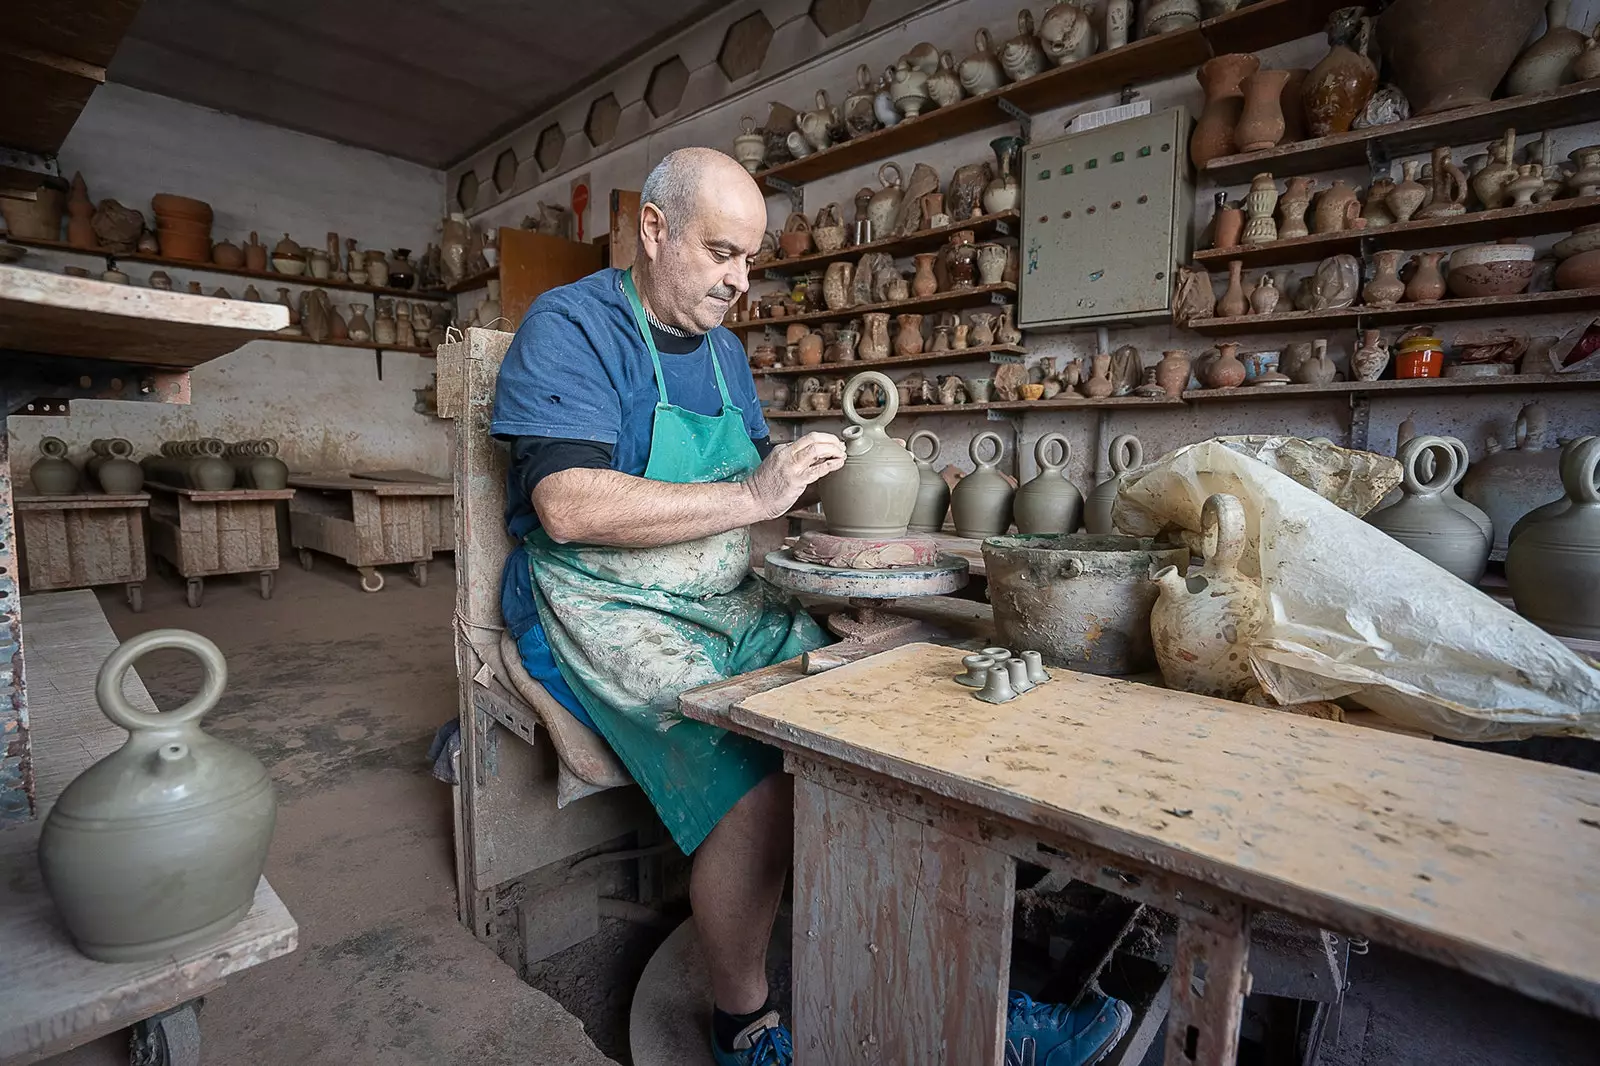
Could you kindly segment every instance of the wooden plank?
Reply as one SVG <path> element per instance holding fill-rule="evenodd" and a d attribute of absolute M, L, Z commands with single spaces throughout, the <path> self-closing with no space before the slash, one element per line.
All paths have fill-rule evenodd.
<path fill-rule="evenodd" d="M 635 190 L 613 189 L 610 194 L 609 264 L 612 268 L 625 269 L 632 267 L 637 255 L 641 193 Z"/>
<path fill-rule="evenodd" d="M 1048 835 L 1074 840 L 1227 890 L 1257 905 L 1402 948 L 1575 1011 L 1600 1018 L 1600 848 L 1573 845 L 1595 839 L 1600 775 L 1069 671 L 1000 707 L 982 704 L 950 679 L 959 671 L 960 650 L 916 643 L 749 697 L 729 709 L 728 719 L 750 735 L 896 778 L 908 787 L 950 797 Z"/>
<path fill-rule="evenodd" d="M 23 44 L 8 35 L 0 40 L 0 142 L 18 150 L 52 156 L 57 153 L 95 89 L 105 81 L 104 68 Z"/>
<path fill-rule="evenodd" d="M 924 313 L 987 305 L 991 303 L 990 297 L 997 295 L 1015 297 L 1017 285 L 1003 282 L 991 285 L 980 285 L 936 293 L 929 296 L 855 306 L 838 311 L 822 310 L 776 318 L 752 319 L 725 323 L 726 327 L 737 333 L 746 333 L 765 328 L 781 330 L 790 324 L 842 321 L 870 312 L 887 312 L 893 314 L 919 312 Z"/>
<path fill-rule="evenodd" d="M 948 413 L 968 413 L 992 410 L 1014 410 L 1023 411 L 1117 408 L 1166 408 L 1182 406 L 1183 400 L 1169 397 L 1149 398 L 1130 395 L 1097 399 L 1077 397 L 1031 401 L 999 401 L 951 405 L 920 405 L 900 408 L 896 419 Z M 843 420 L 843 411 L 807 412 L 768 409 L 763 416 L 769 420 Z M 850 374 L 862 369 L 884 369 L 882 362 L 827 364 L 815 369 L 823 374 L 834 373 Z"/>
<path fill-rule="evenodd" d="M 143 0 L 93 0 L 65 4 L 52 0 L 19 0 L 7 6 L 7 36 L 37 48 L 54 52 L 100 67 L 108 66 L 119 44 L 141 7 Z"/>
<path fill-rule="evenodd" d="M 601 269 L 601 251 L 593 245 L 530 231 L 502 227 L 500 231 L 499 256 L 502 313 L 506 321 L 500 327 L 514 332 L 529 306 L 543 292 L 578 280 Z"/>
<path fill-rule="evenodd" d="M 219 503 L 245 501 L 272 501 L 293 499 L 295 493 L 293 487 L 279 490 L 240 488 L 225 490 L 205 490 L 180 487 L 146 480 L 146 488 L 155 491 L 172 494 L 196 503 Z"/>
<path fill-rule="evenodd" d="M 1572 312 L 1593 313 L 1600 304 L 1600 288 L 1533 293 L 1498 297 L 1444 299 L 1431 303 L 1411 303 L 1379 308 L 1361 306 L 1320 311 L 1295 311 L 1272 314 L 1209 318 L 1193 321 L 1185 328 L 1207 336 L 1308 331 L 1343 326 L 1353 327 L 1507 317 Z"/>
<path fill-rule="evenodd" d="M 897 257 L 905 257 L 920 252 L 938 250 L 956 232 L 971 230 L 978 239 L 986 239 L 992 234 L 1015 237 L 1020 231 L 1020 214 L 1015 209 L 952 223 L 948 226 L 922 229 L 910 235 L 886 237 L 859 245 L 849 245 L 832 252 L 820 252 L 764 263 L 751 268 L 750 277 L 786 276 L 815 270 L 836 261 L 846 260 L 857 262 L 865 255 L 872 252 L 886 252 Z M 842 209 L 843 217 L 854 217 L 851 213 Z"/>
<path fill-rule="evenodd" d="M 233 351 L 262 333 L 280 329 L 288 325 L 288 308 L 278 304 L 225 300 L 61 275 L 0 264 L 0 348 L 173 367 L 192 367 Z"/>
<path fill-rule="evenodd" d="M 68 495 L 30 495 L 22 492 L 14 496 L 15 510 L 71 510 L 89 508 L 111 508 L 148 507 L 150 497 L 148 493 L 141 492 L 132 494 L 83 493 Z"/>
<path fill-rule="evenodd" d="M 950 1066 L 999 1062 L 1002 1055 L 1009 973 L 1015 862 L 1010 857 L 801 779 L 795 781 L 794 1024 L 797 1066 L 849 1066 L 865 1062 Z"/>
<path fill-rule="evenodd" d="M 752 376 L 815 375 L 831 371 L 854 373 L 868 368 L 888 372 L 901 367 L 923 366 L 949 362 L 987 361 L 991 353 L 1026 355 L 1029 350 L 1019 345 L 1003 345 L 998 344 L 935 352 L 929 352 L 916 356 L 892 356 L 885 359 L 845 364 L 825 363 L 819 366 L 779 366 L 764 368 L 752 368 Z"/>

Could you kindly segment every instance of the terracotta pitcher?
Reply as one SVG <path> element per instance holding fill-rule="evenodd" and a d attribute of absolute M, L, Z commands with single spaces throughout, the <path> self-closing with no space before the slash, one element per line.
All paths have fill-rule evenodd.
<path fill-rule="evenodd" d="M 1108 449 L 1108 459 L 1112 472 L 1110 476 L 1096 485 L 1089 494 L 1084 508 L 1084 524 L 1086 531 L 1092 534 L 1113 534 L 1118 532 L 1112 518 L 1112 509 L 1125 473 L 1142 465 L 1143 455 L 1142 442 L 1135 436 L 1128 433 L 1114 437 Z"/>
<path fill-rule="evenodd" d="M 1257 72 L 1261 61 L 1253 54 L 1225 54 L 1210 59 L 1199 68 L 1196 75 L 1205 93 L 1205 103 L 1190 140 L 1190 157 L 1196 168 L 1201 168 L 1212 159 L 1236 153 L 1240 150 L 1235 133 L 1245 106 L 1244 80 Z"/>
<path fill-rule="evenodd" d="M 894 354 L 899 357 L 912 357 L 923 353 L 924 341 L 921 329 L 923 314 L 899 314 L 897 318 L 897 326 L 894 342 Z"/>
<path fill-rule="evenodd" d="M 920 483 L 916 462 L 908 451 L 888 435 L 887 428 L 900 408 L 896 383 L 878 371 L 866 371 L 852 376 L 843 391 L 843 414 L 850 425 L 841 434 L 848 453 L 843 467 L 818 481 L 818 493 L 829 532 L 839 536 L 884 539 L 903 538 L 918 498 Z M 856 410 L 856 397 L 861 387 L 875 384 L 886 398 L 882 410 L 873 419 L 865 419 Z"/>
<path fill-rule="evenodd" d="M 1234 138 L 1241 152 L 1250 152 L 1264 150 L 1275 146 L 1283 140 L 1286 130 L 1286 123 L 1281 104 L 1281 94 L 1290 77 L 1289 70 L 1259 70 L 1244 79 L 1242 85 L 1244 93 L 1243 111 L 1234 130 Z"/>
<path fill-rule="evenodd" d="M 1600 438 L 1590 437 L 1565 452 L 1560 466 L 1567 508 L 1524 528 L 1510 546 L 1506 561 L 1507 576 L 1517 611 L 1551 633 L 1590 640 L 1600 639 L 1600 495 L 1595 478 L 1600 467 Z"/>
<path fill-rule="evenodd" d="M 1348 131 L 1365 106 L 1377 85 L 1377 70 L 1370 60 L 1350 47 L 1364 28 L 1363 7 L 1347 7 L 1335 10 L 1330 17 L 1327 32 L 1329 52 L 1311 71 L 1303 86 L 1303 104 L 1308 130 L 1312 137 L 1323 137 Z"/>
<path fill-rule="evenodd" d="M 906 446 L 916 462 L 919 476 L 919 488 L 916 505 L 908 524 L 908 530 L 918 532 L 939 532 L 943 527 L 949 504 L 950 493 L 949 486 L 935 468 L 942 446 L 938 437 L 930 430 L 919 430 L 910 436 Z M 917 455 L 918 444 L 925 441 L 932 446 L 926 458 Z"/>
<path fill-rule="evenodd" d="M 934 265 L 938 256 L 937 252 L 915 254 L 914 258 L 915 272 L 911 287 L 913 294 L 919 297 L 931 296 L 938 291 L 938 283 L 934 271 Z"/>
<path fill-rule="evenodd" d="M 1066 471 L 1071 455 L 1070 443 L 1060 432 L 1041 435 L 1033 453 L 1040 472 L 1017 490 L 1013 503 L 1013 515 L 1018 533 L 1026 534 L 1057 534 L 1074 532 L 1078 528 L 1082 507 L 1082 497 L 1078 490 L 1067 478 Z M 1059 460 L 1050 462 L 1050 455 L 1058 448 Z"/>
<path fill-rule="evenodd" d="M 976 470 L 961 479 L 951 493 L 951 511 L 957 536 L 976 539 L 1003 534 L 1010 527 L 1012 504 L 1015 491 L 1010 482 L 996 469 L 1004 453 L 1002 438 L 996 433 L 987 430 L 974 437 L 968 449 Z M 995 450 L 990 460 L 981 459 L 982 445 L 990 442 Z"/>
<path fill-rule="evenodd" d="M 857 350 L 860 359 L 864 361 L 875 361 L 888 358 L 890 353 L 890 340 L 888 326 L 890 315 L 884 312 L 870 312 L 863 315 L 863 331 Z"/>

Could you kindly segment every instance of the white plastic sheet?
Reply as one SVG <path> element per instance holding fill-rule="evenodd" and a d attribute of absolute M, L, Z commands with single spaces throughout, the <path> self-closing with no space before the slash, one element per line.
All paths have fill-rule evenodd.
<path fill-rule="evenodd" d="M 1113 514 L 1120 528 L 1140 536 L 1180 530 L 1197 547 L 1201 505 L 1214 492 L 1228 492 L 1244 502 L 1250 546 L 1240 568 L 1261 578 L 1268 619 L 1249 653 L 1261 686 L 1282 703 L 1348 698 L 1401 724 L 1457 740 L 1488 741 L 1557 733 L 1600 739 L 1600 673 L 1550 635 L 1358 518 L 1398 482 L 1398 464 L 1383 457 L 1288 437 L 1218 438 L 1180 449 L 1125 477 Z"/>

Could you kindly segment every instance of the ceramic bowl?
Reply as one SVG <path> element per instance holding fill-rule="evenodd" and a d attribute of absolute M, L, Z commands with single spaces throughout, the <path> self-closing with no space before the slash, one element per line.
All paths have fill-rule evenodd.
<path fill-rule="evenodd" d="M 298 276 L 304 274 L 306 267 L 305 260 L 301 258 L 273 255 L 271 259 L 272 268 L 277 272 L 289 276 Z"/>
<path fill-rule="evenodd" d="M 1480 298 L 1516 295 L 1527 290 L 1534 273 L 1533 261 L 1503 261 L 1452 265 L 1448 274 L 1447 283 L 1450 294 L 1463 298 Z"/>
<path fill-rule="evenodd" d="M 196 199 L 170 194 L 161 193 L 152 197 L 152 208 L 157 216 L 183 217 L 200 220 L 209 221 L 213 218 L 213 210 L 210 204 Z"/>
<path fill-rule="evenodd" d="M 1567 237 L 1553 245 L 1553 253 L 1559 258 L 1564 260 L 1583 253 L 1600 249 L 1600 222 L 1577 228 Z"/>
<path fill-rule="evenodd" d="M 1451 271 L 1463 266 L 1509 261 L 1533 261 L 1535 253 L 1532 246 L 1523 244 L 1505 244 L 1492 243 L 1466 246 L 1458 249 L 1451 253 L 1449 263 Z"/>
<path fill-rule="evenodd" d="M 1573 256 L 1563 261 L 1557 269 L 1555 277 L 1556 284 L 1559 289 L 1567 290 L 1600 287 L 1600 247 Z"/>

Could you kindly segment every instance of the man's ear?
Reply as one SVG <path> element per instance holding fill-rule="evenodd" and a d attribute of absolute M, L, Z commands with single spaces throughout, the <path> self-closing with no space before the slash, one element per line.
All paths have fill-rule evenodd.
<path fill-rule="evenodd" d="M 652 203 L 646 203 L 641 206 L 639 221 L 641 246 L 653 261 L 667 237 L 667 223 L 659 207 Z"/>

